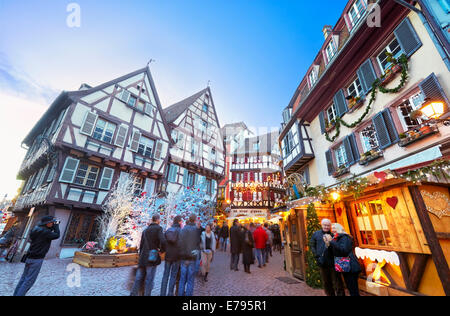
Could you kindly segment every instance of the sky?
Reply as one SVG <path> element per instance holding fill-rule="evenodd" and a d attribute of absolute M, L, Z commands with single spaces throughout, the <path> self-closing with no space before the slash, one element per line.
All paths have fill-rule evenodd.
<path fill-rule="evenodd" d="M 298 85 L 324 42 L 322 31 L 323 25 L 335 25 L 348 0 L 326 0 L 322 1 L 290 0 L 149 0 L 142 1 L 90 0 L 67 1 L 63 0 L 0 0 L 0 130 L 2 151 L 0 169 L 0 200 L 6 193 L 11 199 L 21 184 L 15 178 L 26 151 L 21 146 L 21 142 L 58 94 L 62 91 L 78 90 L 82 82 L 94 86 L 144 67 L 150 59 L 155 60 L 150 67 L 163 108 L 181 100 L 205 88 L 209 82 L 221 125 L 243 121 L 250 127 L 262 130 L 278 128 L 281 122 L 281 112 L 289 103 Z M 80 10 L 80 27 L 69 27 L 66 19 L 74 12 L 66 10 L 71 3 L 77 4 Z"/>

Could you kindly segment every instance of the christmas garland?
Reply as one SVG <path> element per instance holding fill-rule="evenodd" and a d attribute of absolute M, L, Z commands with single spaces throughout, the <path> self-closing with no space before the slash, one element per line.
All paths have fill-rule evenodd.
<path fill-rule="evenodd" d="M 384 75 L 380 78 L 377 78 L 372 85 L 371 97 L 365 111 L 358 120 L 350 124 L 345 122 L 343 119 L 339 117 L 329 123 L 334 124 L 336 131 L 335 135 L 332 138 L 326 130 L 325 136 L 328 141 L 333 143 L 340 135 L 340 128 L 341 124 L 348 128 L 354 128 L 360 124 L 366 117 L 370 111 L 372 105 L 375 101 L 376 97 L 378 91 L 385 94 L 390 93 L 398 93 L 405 85 L 408 79 L 408 61 L 407 57 L 404 53 L 397 59 L 392 56 L 392 54 L 388 54 L 388 61 L 392 63 L 392 65 L 401 65 L 402 71 L 401 80 L 398 86 L 392 89 L 384 88 L 381 84 L 386 75 Z"/>

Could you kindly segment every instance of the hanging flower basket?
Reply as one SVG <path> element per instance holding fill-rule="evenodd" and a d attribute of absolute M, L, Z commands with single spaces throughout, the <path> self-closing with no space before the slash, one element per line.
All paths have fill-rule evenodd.
<path fill-rule="evenodd" d="M 395 64 L 386 70 L 385 75 L 381 78 L 382 80 L 380 83 L 381 86 L 385 86 L 393 80 L 395 79 L 396 75 L 402 71 L 402 66 L 397 64 Z"/>

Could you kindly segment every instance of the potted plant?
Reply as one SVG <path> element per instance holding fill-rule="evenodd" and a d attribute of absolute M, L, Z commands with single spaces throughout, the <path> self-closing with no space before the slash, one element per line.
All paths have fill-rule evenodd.
<path fill-rule="evenodd" d="M 419 132 L 423 135 L 430 134 L 428 133 L 432 132 L 432 130 L 431 126 L 428 124 L 426 124 L 422 126 L 419 130 Z"/>
<path fill-rule="evenodd" d="M 402 140 L 407 138 L 407 137 L 406 133 L 401 133 L 400 135 L 399 133 L 399 138 Z"/>

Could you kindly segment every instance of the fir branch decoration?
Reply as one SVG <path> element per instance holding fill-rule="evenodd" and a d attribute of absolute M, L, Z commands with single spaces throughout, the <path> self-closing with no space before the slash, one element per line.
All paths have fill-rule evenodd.
<path fill-rule="evenodd" d="M 307 285 L 313 288 L 323 288 L 320 271 L 313 253 L 309 247 L 306 253 L 306 265 L 307 263 L 306 272 L 306 281 Z M 307 209 L 307 216 L 306 220 L 307 224 L 307 232 L 308 246 L 315 231 L 321 230 L 321 226 L 313 203 L 311 203 Z"/>

